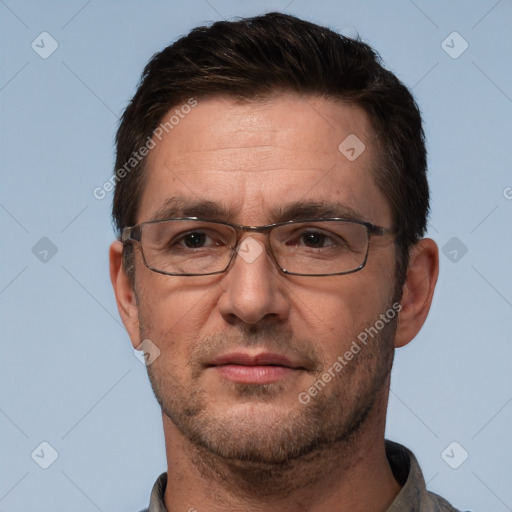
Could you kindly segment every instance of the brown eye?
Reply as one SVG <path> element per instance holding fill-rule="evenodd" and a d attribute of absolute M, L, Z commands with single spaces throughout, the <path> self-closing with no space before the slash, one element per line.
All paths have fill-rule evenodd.
<path fill-rule="evenodd" d="M 316 232 L 307 232 L 302 235 L 302 239 L 305 245 L 309 247 L 315 248 L 319 248 L 324 247 L 327 245 L 332 245 L 332 240 L 329 239 L 329 237 L 322 233 Z"/>
<path fill-rule="evenodd" d="M 182 238 L 184 245 L 189 248 L 193 248 L 202 247 L 205 242 L 206 238 L 206 234 L 199 232 L 193 232 L 186 235 Z"/>

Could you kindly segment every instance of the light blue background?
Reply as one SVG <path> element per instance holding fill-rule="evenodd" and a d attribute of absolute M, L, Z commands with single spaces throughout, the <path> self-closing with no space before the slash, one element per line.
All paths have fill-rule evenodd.
<path fill-rule="evenodd" d="M 152 484 L 166 465 L 159 409 L 150 389 L 144 367 L 135 357 L 118 316 L 108 276 L 107 249 L 113 235 L 110 220 L 111 194 L 100 202 L 91 192 L 111 175 L 113 164 L 113 138 L 120 114 L 134 92 L 141 72 L 150 56 L 198 24 L 280 9 L 353 35 L 357 32 L 380 52 L 384 61 L 413 91 L 423 112 L 428 140 L 432 209 L 429 233 L 442 247 L 455 236 L 469 249 L 456 263 L 441 253 L 441 274 L 430 318 L 415 342 L 397 352 L 392 382 L 387 436 L 410 447 L 419 459 L 430 489 L 443 495 L 461 509 L 501 512 L 512 510 L 512 377 L 512 280 L 511 263 L 512 177 L 511 137 L 512 129 L 512 4 L 511 0 L 453 1 L 225 1 L 23 1 L 0 1 L 1 74 L 0 79 L 1 134 L 1 221 L 0 290 L 2 345 L 0 415 L 1 450 L 0 511 L 136 511 L 147 505 Z M 56 462 L 44 471 L 31 459 L 31 452 L 44 440 L 59 452 Z M 42 31 L 48 31 L 60 46 L 47 60 L 41 59 L 30 44 Z M 447 466 L 440 453 L 455 440 L 470 454 L 458 470 Z M 440 43 L 455 30 L 470 44 L 458 59 L 450 58 Z M 59 251 L 44 264 L 31 251 L 43 236 L 54 242 Z"/>

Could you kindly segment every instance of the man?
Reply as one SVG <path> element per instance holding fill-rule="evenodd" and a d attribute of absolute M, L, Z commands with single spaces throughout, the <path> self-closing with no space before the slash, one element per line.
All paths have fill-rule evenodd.
<path fill-rule="evenodd" d="M 110 246 L 110 270 L 119 310 L 134 347 L 144 351 L 151 385 L 162 410 L 168 468 L 153 487 L 149 511 L 337 511 L 342 512 L 455 511 L 444 499 L 428 492 L 416 459 L 406 448 L 383 439 L 394 349 L 410 342 L 426 320 L 438 274 L 438 250 L 433 240 L 423 239 L 428 211 L 425 147 L 419 111 L 409 91 L 383 66 L 369 46 L 291 16 L 274 14 L 198 28 L 150 59 L 138 90 L 124 114 L 117 135 L 116 187 L 113 214 L 121 238 Z"/>

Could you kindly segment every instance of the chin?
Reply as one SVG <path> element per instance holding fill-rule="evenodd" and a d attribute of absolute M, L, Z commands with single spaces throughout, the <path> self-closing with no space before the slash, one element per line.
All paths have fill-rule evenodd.
<path fill-rule="evenodd" d="M 347 415 L 339 406 L 319 400 L 307 406 L 300 404 L 295 396 L 294 403 L 287 404 L 282 401 L 271 403 L 263 401 L 235 405 L 231 407 L 225 405 L 216 407 L 211 403 L 193 411 L 189 410 L 186 414 L 175 414 L 171 409 L 165 413 L 173 424 L 188 441 L 203 452 L 232 465 L 261 467 L 281 465 L 322 452 L 325 447 L 332 448 L 332 444 L 342 442 L 347 439 L 360 429 L 368 414 L 369 407 Z"/>

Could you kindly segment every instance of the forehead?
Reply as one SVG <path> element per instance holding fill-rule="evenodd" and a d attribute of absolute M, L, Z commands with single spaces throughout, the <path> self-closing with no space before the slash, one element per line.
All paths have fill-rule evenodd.
<path fill-rule="evenodd" d="M 287 204 L 325 204 L 327 209 L 337 205 L 357 213 L 365 220 L 386 225 L 390 223 L 390 213 L 386 200 L 374 184 L 373 171 L 378 153 L 376 136 L 365 112 L 359 108 L 319 98 L 282 95 L 265 101 L 240 103 L 226 98 L 199 100 L 195 107 L 168 126 L 161 139 L 154 137 L 156 145 L 147 158 L 145 183 L 138 214 L 138 222 L 155 218 L 167 204 L 213 204 L 234 222 L 254 224 L 278 220 L 275 212 L 285 209 Z M 177 106 L 163 118 L 163 123 L 181 108 Z M 181 213 L 174 207 L 173 214 Z"/>

